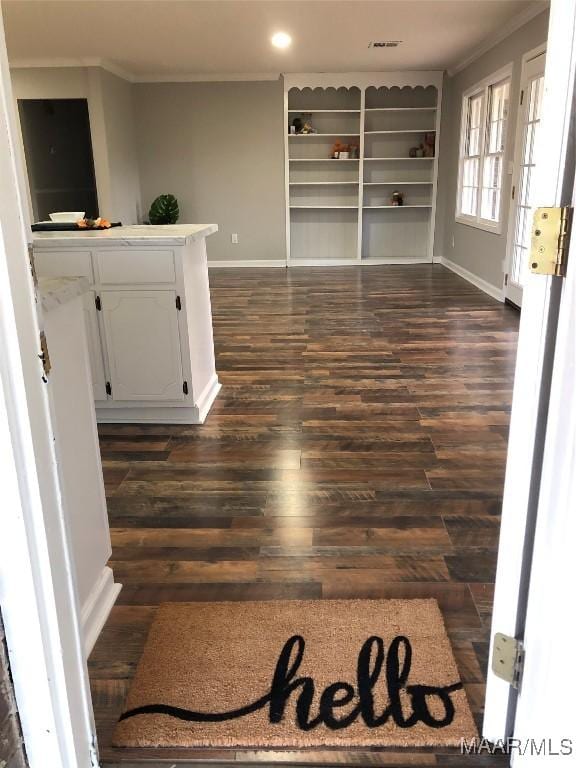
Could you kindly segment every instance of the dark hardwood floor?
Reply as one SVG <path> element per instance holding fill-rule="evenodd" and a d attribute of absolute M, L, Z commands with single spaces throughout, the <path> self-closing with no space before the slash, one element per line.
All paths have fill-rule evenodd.
<path fill-rule="evenodd" d="M 338 598 L 436 597 L 442 608 L 469 699 L 480 723 L 518 322 L 517 311 L 496 302 L 440 265 L 319 269 L 212 270 L 211 274 L 217 365 L 223 389 L 204 426 L 102 426 L 100 432 L 114 550 L 111 563 L 117 580 L 125 586 L 89 661 L 102 764 L 196 765 L 216 761 L 327 765 L 502 766 L 503 760 L 488 756 L 462 757 L 455 751 L 269 752 L 189 750 L 121 750 L 110 747 L 111 735 L 158 603 L 166 601 Z"/>

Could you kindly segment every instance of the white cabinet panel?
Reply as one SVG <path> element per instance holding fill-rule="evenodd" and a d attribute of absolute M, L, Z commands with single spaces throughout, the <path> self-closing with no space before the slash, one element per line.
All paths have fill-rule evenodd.
<path fill-rule="evenodd" d="M 84 304 L 84 313 L 89 356 L 94 394 L 95 400 L 106 400 L 107 396 L 105 387 L 106 383 L 103 353 L 100 334 L 98 325 L 97 312 L 95 305 L 95 295 L 91 290 L 83 296 Z"/>
<path fill-rule="evenodd" d="M 112 396 L 115 401 L 153 400 L 180 400 L 184 399 L 183 386 L 182 361 L 176 304 L 176 293 L 172 291 L 105 291 L 101 292 L 102 312 L 112 389 Z"/>
<path fill-rule="evenodd" d="M 120 250 L 102 250 L 96 252 L 97 267 L 101 284 L 131 284 L 174 283 L 176 279 L 174 259 L 174 252 L 168 249 L 158 250 L 147 248 L 135 248 L 131 247 Z"/>
<path fill-rule="evenodd" d="M 93 280 L 92 260 L 90 250 L 57 252 L 49 251 L 40 252 L 35 251 L 34 257 L 36 270 L 38 277 L 86 277 L 92 284 Z M 104 361 L 95 305 L 95 294 L 90 291 L 83 296 L 85 321 L 88 345 L 88 351 L 91 369 L 94 394 L 95 400 L 106 400 Z"/>
<path fill-rule="evenodd" d="M 92 284 L 93 278 L 92 261 L 90 251 L 83 250 L 79 251 L 72 251 L 68 250 L 63 252 L 41 251 L 35 250 L 34 255 L 35 267 L 38 277 L 87 277 Z"/>

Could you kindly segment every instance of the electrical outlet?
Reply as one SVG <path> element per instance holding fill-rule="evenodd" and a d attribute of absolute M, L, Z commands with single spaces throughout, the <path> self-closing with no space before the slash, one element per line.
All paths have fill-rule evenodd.
<path fill-rule="evenodd" d="M 231 236 L 231 240 L 232 244 L 238 244 L 239 240 L 238 239 L 238 233 L 232 233 Z"/>

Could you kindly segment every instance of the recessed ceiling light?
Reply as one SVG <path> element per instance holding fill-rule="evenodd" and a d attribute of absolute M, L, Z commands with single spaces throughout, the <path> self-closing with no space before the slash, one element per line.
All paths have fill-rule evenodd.
<path fill-rule="evenodd" d="M 273 46 L 280 49 L 285 49 L 289 47 L 292 43 L 292 39 L 290 35 L 284 32 L 277 32 L 272 36 L 271 41 Z"/>

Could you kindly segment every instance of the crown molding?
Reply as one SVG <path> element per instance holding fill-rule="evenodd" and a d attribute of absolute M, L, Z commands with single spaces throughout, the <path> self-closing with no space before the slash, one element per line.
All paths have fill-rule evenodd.
<path fill-rule="evenodd" d="M 39 59 L 28 58 L 24 59 L 11 59 L 9 62 L 10 69 L 51 68 L 82 68 L 97 67 L 103 69 L 116 76 L 129 82 L 135 82 L 134 75 L 112 61 L 91 57 L 86 58 L 61 58 Z"/>
<path fill-rule="evenodd" d="M 135 82 L 135 77 L 133 73 L 116 64 L 115 62 L 108 60 L 100 60 L 99 66 L 114 75 L 129 82 Z"/>
<path fill-rule="evenodd" d="M 105 70 L 131 83 L 174 83 L 197 82 L 229 82 L 252 81 L 275 81 L 280 79 L 280 73 L 220 73 L 198 74 L 191 73 L 179 74 L 141 74 L 137 75 L 123 68 L 112 61 L 93 57 L 86 58 L 60 58 L 38 59 L 32 58 L 12 59 L 9 63 L 10 69 L 51 68 L 80 68 L 97 67 Z"/>
<path fill-rule="evenodd" d="M 542 13 L 546 11 L 549 6 L 549 0 L 534 0 L 531 4 L 521 12 L 512 18 L 505 24 L 499 27 L 495 33 L 487 38 L 469 52 L 466 57 L 447 69 L 447 74 L 451 77 L 457 74 L 520 28 Z"/>
<path fill-rule="evenodd" d="M 183 83 L 206 82 L 230 82 L 253 81 L 277 81 L 280 77 L 280 72 L 276 73 L 220 73 L 198 74 L 189 73 L 185 74 L 147 74 L 135 75 L 132 82 L 141 83 Z"/>

